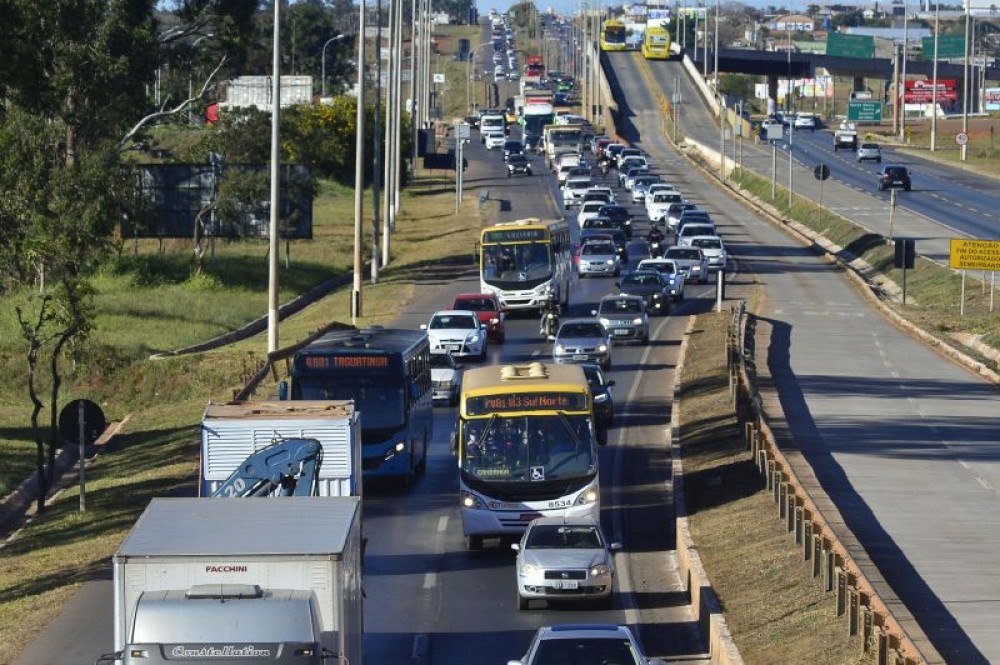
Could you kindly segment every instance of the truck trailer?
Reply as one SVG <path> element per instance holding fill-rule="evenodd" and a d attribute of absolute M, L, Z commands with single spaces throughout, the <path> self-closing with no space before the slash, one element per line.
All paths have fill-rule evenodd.
<path fill-rule="evenodd" d="M 360 497 L 287 497 L 264 501 L 181 498 L 154 498 L 113 557 L 114 615 L 114 653 L 102 655 L 97 662 L 131 665 L 164 665 L 182 662 L 192 665 L 237 662 L 248 665 L 362 665 L 363 605 L 361 583 L 362 547 Z"/>
<path fill-rule="evenodd" d="M 201 425 L 200 496 L 212 496 L 232 473 L 252 455 L 283 439 L 304 438 L 318 440 L 323 448 L 318 472 L 317 489 L 318 496 L 362 496 L 361 432 L 360 415 L 351 401 L 300 401 L 231 402 L 207 405 Z"/>

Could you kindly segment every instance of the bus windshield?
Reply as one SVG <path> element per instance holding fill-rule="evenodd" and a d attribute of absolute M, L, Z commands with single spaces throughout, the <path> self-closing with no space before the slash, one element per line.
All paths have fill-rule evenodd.
<path fill-rule="evenodd" d="M 297 379 L 295 398 L 305 400 L 354 400 L 356 409 L 363 414 L 361 420 L 363 429 L 388 429 L 402 427 L 405 421 L 402 381 L 401 377 L 371 377 L 339 375 L 335 376 L 308 376 Z"/>
<path fill-rule="evenodd" d="M 626 28 L 623 26 L 605 26 L 605 41 L 608 43 L 620 44 L 625 43 L 627 34 Z"/>
<path fill-rule="evenodd" d="M 461 469 L 477 480 L 504 482 L 519 481 L 527 483 L 578 478 L 593 475 L 597 470 L 597 455 L 590 416 L 581 415 L 493 416 L 489 418 L 464 421 L 462 428 Z"/>
<path fill-rule="evenodd" d="M 550 246 L 546 243 L 521 243 L 505 245 L 484 245 L 482 249 L 482 273 L 484 281 L 501 288 L 531 288 L 551 278 L 553 269 Z"/>

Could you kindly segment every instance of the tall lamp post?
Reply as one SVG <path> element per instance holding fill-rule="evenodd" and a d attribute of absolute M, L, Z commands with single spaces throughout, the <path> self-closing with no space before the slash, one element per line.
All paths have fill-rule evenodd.
<path fill-rule="evenodd" d="M 940 0 L 935 0 L 935 14 L 933 52 L 933 68 L 932 110 L 930 146 L 930 151 L 936 151 L 937 127 L 938 103 L 938 68 L 939 24 Z"/>
<path fill-rule="evenodd" d="M 332 43 L 343 39 L 348 36 L 344 34 L 338 34 L 326 41 L 322 49 L 321 66 L 321 97 L 325 99 L 327 90 L 326 63 L 326 51 L 328 46 Z"/>
<path fill-rule="evenodd" d="M 278 331 L 279 316 L 278 307 L 278 276 L 280 184 L 280 3 L 275 1 L 273 11 L 272 78 L 272 110 L 270 159 L 269 258 L 268 325 L 268 354 L 277 351 L 279 342 Z"/>
<path fill-rule="evenodd" d="M 362 257 L 363 235 L 363 214 L 365 147 L 364 149 L 365 127 L 365 15 L 365 7 L 364 0 L 358 0 L 359 16 L 357 70 L 358 83 L 356 125 L 355 187 L 354 196 L 354 236 L 353 259 L 353 279 L 351 305 L 352 324 L 356 324 L 362 313 L 362 280 L 363 264 Z M 281 4 L 276 2 L 276 6 Z"/>
<path fill-rule="evenodd" d="M 903 32 L 903 53 L 901 67 L 901 81 L 897 86 L 896 95 L 901 97 L 900 103 L 901 107 L 900 120 L 900 140 L 904 140 L 906 132 L 906 90 L 907 70 L 908 48 L 908 9 L 907 0 L 903 0 L 904 11 Z"/>
<path fill-rule="evenodd" d="M 481 48 L 488 46 L 492 46 L 492 42 L 483 42 L 475 47 L 470 54 L 470 58 L 467 62 L 467 107 L 470 111 L 473 107 L 471 91 L 471 86 L 472 70 L 474 66 L 476 58 L 476 55 Z"/>
<path fill-rule="evenodd" d="M 969 97 L 970 90 L 969 81 L 970 68 L 969 65 L 970 10 L 969 3 L 965 2 L 965 31 L 963 55 L 963 112 L 962 131 L 967 137 L 968 129 Z M 963 162 L 967 160 L 967 142 L 960 145 L 960 158 Z"/>

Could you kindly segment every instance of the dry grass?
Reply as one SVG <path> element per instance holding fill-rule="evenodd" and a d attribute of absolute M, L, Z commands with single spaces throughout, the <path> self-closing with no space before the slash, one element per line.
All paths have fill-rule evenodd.
<path fill-rule="evenodd" d="M 764 490 L 742 442 L 729 396 L 724 354 L 728 313 L 699 315 L 685 356 L 680 395 L 680 412 L 686 495 L 692 536 L 724 610 L 726 619 L 746 664 L 818 663 L 851 665 L 869 662 L 858 640 L 847 637 L 847 625 L 835 615 L 835 596 L 823 592 L 801 560 L 800 552 L 782 526 L 769 494 Z"/>

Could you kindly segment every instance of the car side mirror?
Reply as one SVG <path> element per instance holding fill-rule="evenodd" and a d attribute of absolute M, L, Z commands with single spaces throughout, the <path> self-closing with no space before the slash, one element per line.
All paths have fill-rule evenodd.
<path fill-rule="evenodd" d="M 511 549 L 515 551 L 520 551 L 520 547 L 519 543 L 514 542 L 516 543 L 511 543 Z"/>
<path fill-rule="evenodd" d="M 616 381 L 613 379 L 612 379 L 608 381 L 607 385 L 610 387 L 612 387 L 616 385 Z"/>
<path fill-rule="evenodd" d="M 426 331 L 428 328 L 427 324 L 420 324 L 419 328 L 422 330 Z"/>
<path fill-rule="evenodd" d="M 622 549 L 622 544 L 617 542 L 612 542 L 609 546 L 609 550 L 612 551 L 618 551 Z"/>

